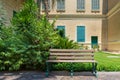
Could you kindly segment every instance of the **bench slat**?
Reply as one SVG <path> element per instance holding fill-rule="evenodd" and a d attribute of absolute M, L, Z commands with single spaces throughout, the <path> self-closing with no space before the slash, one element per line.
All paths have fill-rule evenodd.
<path fill-rule="evenodd" d="M 93 50 L 85 50 L 73 49 L 50 49 L 50 52 L 64 52 L 68 53 L 71 52 L 80 53 L 84 52 L 85 53 L 89 53 L 87 52 L 93 53 L 95 51 Z"/>
<path fill-rule="evenodd" d="M 49 60 L 94 60 L 94 57 L 89 57 L 85 56 L 81 57 L 77 56 L 51 56 L 50 55 Z"/>
<path fill-rule="evenodd" d="M 47 62 L 70 62 L 68 63 L 72 62 L 76 62 L 77 64 L 77 62 L 86 63 L 92 63 L 90 62 L 95 63 L 97 62 L 94 60 L 47 60 Z"/>
<path fill-rule="evenodd" d="M 85 55 L 86 56 L 94 56 L 94 54 L 92 53 L 50 53 L 50 55 L 77 55 L 80 56 L 78 55 L 83 56 Z"/>

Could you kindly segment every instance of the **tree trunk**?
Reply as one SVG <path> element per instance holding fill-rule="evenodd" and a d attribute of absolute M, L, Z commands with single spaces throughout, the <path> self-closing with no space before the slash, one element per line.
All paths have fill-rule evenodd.
<path fill-rule="evenodd" d="M 47 19 L 49 18 L 48 9 L 49 9 L 48 0 L 43 0 L 44 5 L 45 9 L 46 20 Z"/>

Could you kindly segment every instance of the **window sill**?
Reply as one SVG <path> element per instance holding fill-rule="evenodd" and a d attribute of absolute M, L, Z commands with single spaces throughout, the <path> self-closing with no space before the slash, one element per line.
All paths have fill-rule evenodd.
<path fill-rule="evenodd" d="M 65 12 L 65 10 L 63 9 L 60 9 L 55 11 L 59 12 Z"/>
<path fill-rule="evenodd" d="M 42 12 L 45 12 L 45 10 L 42 10 Z M 47 11 L 50 12 L 50 10 Z"/>
<path fill-rule="evenodd" d="M 84 8 L 83 10 L 81 10 L 77 9 L 76 12 L 85 12 Z"/>
<path fill-rule="evenodd" d="M 99 13 L 101 11 L 99 10 L 93 10 L 90 12 L 95 13 Z"/>

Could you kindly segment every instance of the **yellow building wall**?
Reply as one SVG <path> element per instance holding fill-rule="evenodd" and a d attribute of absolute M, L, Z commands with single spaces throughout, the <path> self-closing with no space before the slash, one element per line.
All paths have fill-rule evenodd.
<path fill-rule="evenodd" d="M 108 50 L 113 51 L 120 51 L 120 1 L 108 14 Z"/>
<path fill-rule="evenodd" d="M 58 16 L 58 20 L 57 18 L 55 25 L 56 27 L 62 25 L 60 26 L 65 26 L 65 31 L 66 29 L 65 33 L 68 38 L 69 36 L 69 39 L 76 41 L 77 41 L 77 26 L 85 26 L 85 42 L 79 44 L 83 44 L 89 46 L 90 49 L 91 47 L 91 36 L 98 36 L 98 43 L 101 49 L 102 45 L 101 47 L 102 41 L 101 43 L 102 39 L 102 19 L 103 15 L 102 17 L 103 11 L 103 0 L 100 0 L 100 7 L 99 11 L 95 12 L 93 12 L 91 8 L 92 8 L 91 0 L 85 0 L 85 10 L 82 12 L 77 12 L 77 0 L 65 0 L 65 11 L 63 12 L 57 12 L 56 3 L 55 4 L 53 9 L 50 9 L 49 15 L 50 13 L 50 18 L 54 18 L 56 14 Z M 43 10 L 42 13 L 44 13 Z"/>
<path fill-rule="evenodd" d="M 102 50 L 107 50 L 107 45 L 108 41 L 107 43 L 108 39 L 108 20 L 106 18 L 102 20 L 102 30 L 101 35 L 102 33 L 102 42 L 101 40 L 102 44 L 101 43 L 102 46 Z"/>
<path fill-rule="evenodd" d="M 101 49 L 101 37 L 102 33 L 101 35 L 102 27 L 102 19 L 95 19 L 87 18 L 83 18 L 81 19 L 64 19 L 66 20 L 62 19 L 58 19 L 55 24 L 55 27 L 60 26 L 65 26 L 65 34 L 68 38 L 72 40 L 77 41 L 77 36 L 76 38 L 77 34 L 77 26 L 85 26 L 85 42 L 83 43 L 79 43 L 82 44 L 89 46 L 89 49 L 91 49 L 91 36 L 98 36 L 98 43 Z"/>
<path fill-rule="evenodd" d="M 65 11 L 63 12 L 57 12 L 57 1 L 55 2 L 54 7 L 53 9 L 51 6 L 49 14 L 72 14 L 76 15 L 77 14 L 90 15 L 94 15 L 98 14 L 98 15 L 102 14 L 102 13 L 103 9 L 102 11 L 103 7 L 102 4 L 103 6 L 103 0 L 100 0 L 100 7 L 99 12 L 92 12 L 91 8 L 92 4 L 90 3 L 93 1 L 89 0 L 85 0 L 85 11 L 81 12 L 77 12 L 77 0 L 65 0 Z M 53 4 L 51 3 L 50 3 L 51 5 Z M 44 13 L 43 11 L 42 13 Z M 42 10 L 42 7 L 41 8 Z"/>

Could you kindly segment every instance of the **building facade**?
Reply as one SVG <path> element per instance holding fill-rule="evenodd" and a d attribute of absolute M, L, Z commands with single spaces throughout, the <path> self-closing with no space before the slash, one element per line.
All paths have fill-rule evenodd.
<path fill-rule="evenodd" d="M 53 9 L 51 6 L 50 6 L 49 11 L 50 16 L 50 20 L 51 20 L 57 15 L 58 19 L 57 17 L 57 20 L 55 24 L 55 27 L 59 29 L 63 28 L 65 33 L 65 36 L 68 37 L 69 37 L 69 39 L 73 40 L 88 47 L 90 49 L 95 46 L 98 45 L 102 50 L 102 27 L 103 29 L 102 25 L 103 21 L 104 20 L 106 16 L 103 13 L 103 0 L 56 0 L 54 7 Z M 51 4 L 51 0 L 49 0 L 49 5 L 52 5 Z M 42 6 L 41 9 L 42 9 L 41 13 L 44 13 Z"/>

